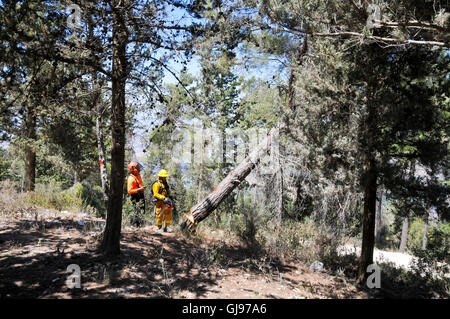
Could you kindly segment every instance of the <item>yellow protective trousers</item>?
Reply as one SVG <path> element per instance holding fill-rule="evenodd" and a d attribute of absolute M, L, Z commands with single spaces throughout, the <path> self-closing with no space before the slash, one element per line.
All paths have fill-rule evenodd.
<path fill-rule="evenodd" d="M 169 226 L 171 224 L 172 220 L 172 210 L 171 206 L 165 205 L 163 201 L 155 201 L 156 224 L 159 228 L 163 223 L 163 219 L 165 219 L 165 226 Z"/>

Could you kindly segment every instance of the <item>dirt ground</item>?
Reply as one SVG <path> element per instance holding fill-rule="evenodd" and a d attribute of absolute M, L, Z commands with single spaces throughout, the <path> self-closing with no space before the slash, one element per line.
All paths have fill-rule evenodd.
<path fill-rule="evenodd" d="M 314 272 L 306 265 L 291 261 L 269 260 L 263 257 L 249 258 L 249 253 L 243 247 L 218 245 L 213 240 L 200 242 L 177 233 L 160 233 L 152 226 L 136 229 L 127 227 L 122 231 L 121 254 L 117 258 L 109 260 L 96 252 L 96 242 L 105 221 L 85 215 L 42 209 L 1 218 L 0 223 L 0 299 L 11 298 L 172 298 L 207 299 L 258 299 L 273 298 L 277 299 L 344 298 L 368 298 L 366 292 L 357 289 L 354 282 L 346 278 L 334 276 L 323 272 Z M 81 272 L 81 288 L 68 288 L 66 281 L 69 275 L 66 268 L 72 264 L 79 265 Z"/>

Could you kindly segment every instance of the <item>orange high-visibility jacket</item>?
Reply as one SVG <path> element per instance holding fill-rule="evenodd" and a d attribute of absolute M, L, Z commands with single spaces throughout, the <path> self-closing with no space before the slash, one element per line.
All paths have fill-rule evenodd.
<path fill-rule="evenodd" d="M 143 185 L 143 183 L 140 174 L 135 175 L 131 174 L 128 177 L 127 182 L 127 186 L 128 194 L 136 194 L 138 193 L 138 189 L 142 187 Z"/>

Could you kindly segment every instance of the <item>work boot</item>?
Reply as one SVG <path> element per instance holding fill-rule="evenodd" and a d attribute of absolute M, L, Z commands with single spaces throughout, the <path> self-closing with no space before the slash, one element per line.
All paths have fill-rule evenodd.
<path fill-rule="evenodd" d="M 161 226 L 157 226 L 157 231 L 159 232 L 163 231 L 162 224 Z"/>
<path fill-rule="evenodd" d="M 164 228 L 164 232 L 172 233 L 173 232 L 171 228 L 167 226 Z"/>

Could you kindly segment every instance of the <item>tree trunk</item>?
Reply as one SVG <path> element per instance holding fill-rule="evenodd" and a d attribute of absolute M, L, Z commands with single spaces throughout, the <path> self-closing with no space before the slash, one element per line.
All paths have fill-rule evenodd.
<path fill-rule="evenodd" d="M 99 84 L 96 70 L 92 69 L 92 81 L 93 99 L 91 108 L 95 111 L 96 125 L 96 131 L 97 145 L 99 165 L 103 199 L 106 208 L 108 205 L 109 195 L 108 176 L 107 171 L 104 139 L 103 124 L 103 119 L 106 108 L 103 104 L 103 98 L 101 90 L 102 88 L 102 84 Z M 94 22 L 89 18 L 89 37 L 90 41 L 94 41 Z"/>
<path fill-rule="evenodd" d="M 376 244 L 380 244 L 381 240 L 382 220 L 382 208 L 383 190 L 383 186 L 379 186 L 377 190 L 377 209 L 376 214 L 375 233 L 375 240 Z"/>
<path fill-rule="evenodd" d="M 403 221 L 401 237 L 401 241 L 400 246 L 399 248 L 400 252 L 405 252 L 405 251 L 407 247 L 408 232 L 409 222 L 408 217 L 405 217 Z"/>
<path fill-rule="evenodd" d="M 284 216 L 285 212 L 284 201 L 283 202 L 284 194 L 284 187 L 283 170 L 281 158 L 280 136 L 278 135 L 277 135 L 273 137 L 277 139 L 277 143 L 275 143 L 276 149 L 272 150 L 276 153 L 272 155 L 277 158 L 277 167 L 279 183 L 278 188 L 279 186 L 279 193 L 277 212 L 278 216 L 277 217 L 277 221 L 278 227 L 281 226 L 282 220 Z M 278 129 L 279 129 L 278 133 L 281 133 L 281 128 L 279 124 Z"/>
<path fill-rule="evenodd" d="M 399 248 L 400 252 L 405 252 L 407 247 L 409 222 L 408 217 L 408 216 L 410 212 L 410 207 L 407 207 L 407 214 L 403 221 L 402 229 L 400 246 Z M 414 159 L 411 163 L 410 172 L 410 182 L 415 176 L 415 165 L 416 163 Z"/>
<path fill-rule="evenodd" d="M 229 229 L 231 224 L 232 219 L 235 212 L 235 207 L 238 206 L 238 202 L 241 194 L 241 190 L 239 189 L 238 189 L 236 197 L 236 205 L 234 205 L 232 210 L 230 210 L 229 216 L 226 224 L 226 228 Z"/>
<path fill-rule="evenodd" d="M 360 285 L 364 284 L 368 276 L 367 269 L 369 265 L 373 264 L 373 255 L 375 243 L 375 229 L 376 211 L 377 189 L 377 184 L 378 172 L 374 149 L 376 125 L 377 105 L 374 105 L 374 93 L 378 84 L 372 81 L 368 81 L 366 88 L 366 93 L 365 97 L 367 110 L 367 116 L 364 122 L 365 132 L 363 149 L 365 149 L 365 154 L 366 164 L 364 180 L 364 202 L 362 239 L 360 260 L 357 281 Z"/>
<path fill-rule="evenodd" d="M 262 156 L 270 151 L 272 138 L 277 131 L 277 128 L 273 128 L 267 135 L 261 143 L 233 170 L 232 170 L 208 196 L 191 208 L 189 215 L 185 215 L 180 224 L 181 229 L 189 228 L 190 229 L 194 229 L 195 225 L 210 215 L 231 192 L 241 183 L 256 166 L 259 162 Z"/>
<path fill-rule="evenodd" d="M 24 193 L 25 181 L 25 174 L 23 174 L 21 178 L 21 193 Z"/>
<path fill-rule="evenodd" d="M 227 221 L 226 225 L 226 229 L 230 229 L 228 228 L 230 227 L 233 214 L 233 210 L 231 211 L 230 211 Z"/>
<path fill-rule="evenodd" d="M 199 167 L 198 187 L 197 196 L 197 203 L 201 200 L 203 184 L 203 177 L 204 163 L 205 143 L 205 126 L 204 121 L 202 125 L 201 136 L 201 157 Z"/>
<path fill-rule="evenodd" d="M 123 196 L 123 186 L 125 175 L 124 169 L 125 155 L 125 88 L 127 73 L 126 57 L 127 31 L 124 18 L 124 13 L 121 6 L 126 7 L 128 1 L 124 0 L 114 0 L 112 6 L 113 26 L 112 30 L 113 44 L 113 61 L 112 84 L 112 120 L 111 124 L 112 134 L 111 165 L 111 181 L 110 196 L 107 208 L 107 215 L 106 224 L 100 248 L 107 255 L 112 256 L 120 253 L 120 243 L 122 216 Z"/>
<path fill-rule="evenodd" d="M 292 110 L 294 110 L 295 106 L 295 96 L 296 92 L 294 86 L 296 79 L 295 73 L 295 69 L 292 69 L 289 77 L 288 84 L 288 107 Z M 300 62 L 302 58 L 306 53 L 308 49 L 308 44 L 307 35 L 304 35 L 304 40 L 300 48 L 299 49 L 296 53 L 292 62 L 293 65 L 297 65 L 301 63 Z"/>
<path fill-rule="evenodd" d="M 30 191 L 34 191 L 35 187 L 35 182 L 36 160 L 36 154 L 32 147 L 26 145 L 25 150 L 25 190 L 26 192 Z"/>
<path fill-rule="evenodd" d="M 278 216 L 277 217 L 277 223 L 279 228 L 281 225 L 284 213 L 284 209 L 283 196 L 284 195 L 283 190 L 284 185 L 283 180 L 283 170 L 281 166 L 281 161 L 279 157 L 278 155 L 278 162 L 279 170 L 278 168 L 279 182 L 279 194 L 277 212 Z"/>
<path fill-rule="evenodd" d="M 422 249 L 425 250 L 427 246 L 427 237 L 428 227 L 429 219 L 427 218 L 425 218 L 424 229 L 422 244 Z"/>
<path fill-rule="evenodd" d="M 293 109 L 295 104 L 295 92 L 294 87 L 295 75 L 294 70 L 291 70 L 288 83 L 288 107 L 291 109 Z"/>
<path fill-rule="evenodd" d="M 96 72 L 92 72 L 93 80 L 93 89 L 99 92 L 95 92 L 95 97 L 93 103 L 93 107 L 95 111 L 96 123 L 96 129 L 97 145 L 100 174 L 102 190 L 103 198 L 106 208 L 108 205 L 109 197 L 109 193 L 108 176 L 107 171 L 104 139 L 103 124 L 103 118 L 105 109 L 102 104 L 101 89 L 97 84 L 97 76 Z"/>
<path fill-rule="evenodd" d="M 25 137 L 28 139 L 27 144 L 24 149 L 25 157 L 25 192 L 34 191 L 35 187 L 36 167 L 36 154 L 33 143 L 36 139 L 36 120 L 35 111 L 32 107 L 27 110 L 25 121 Z"/>
<path fill-rule="evenodd" d="M 363 227 L 362 241 L 360 261 L 358 276 L 358 282 L 363 283 L 367 277 L 367 273 L 366 271 L 368 266 L 373 263 L 373 256 L 375 233 L 376 196 L 377 192 L 377 177 L 375 164 L 375 160 L 371 159 L 368 164 L 365 189 L 364 200 Z"/>
<path fill-rule="evenodd" d="M 98 155 L 100 170 L 101 183 L 104 202 L 105 202 L 106 206 L 108 205 L 109 195 L 108 176 L 107 171 L 105 151 L 104 138 L 103 130 L 102 126 L 103 120 L 101 111 L 99 109 L 96 113 L 96 129 L 97 141 Z"/>

